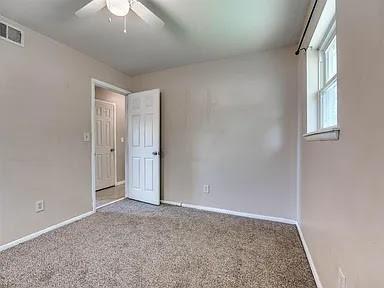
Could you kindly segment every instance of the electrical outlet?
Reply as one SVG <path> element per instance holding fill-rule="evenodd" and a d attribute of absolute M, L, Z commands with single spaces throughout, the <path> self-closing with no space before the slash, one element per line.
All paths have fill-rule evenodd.
<path fill-rule="evenodd" d="M 337 288 L 347 288 L 346 282 L 346 278 L 342 270 L 341 269 L 340 267 L 338 270 L 338 284 Z"/>
<path fill-rule="evenodd" d="M 210 193 L 210 185 L 209 184 L 205 184 L 204 186 L 203 184 L 203 192 L 206 193 Z"/>
<path fill-rule="evenodd" d="M 44 211 L 44 200 L 38 200 L 40 201 L 36 201 L 35 206 L 35 212 L 38 212 L 36 213 Z"/>

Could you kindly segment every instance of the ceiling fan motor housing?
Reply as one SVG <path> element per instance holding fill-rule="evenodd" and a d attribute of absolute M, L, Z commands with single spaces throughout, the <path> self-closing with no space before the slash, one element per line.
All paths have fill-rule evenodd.
<path fill-rule="evenodd" d="M 129 12 L 130 8 L 130 4 L 128 0 L 106 0 L 107 7 L 109 11 L 113 14 L 117 16 L 122 17 L 126 16 Z"/>

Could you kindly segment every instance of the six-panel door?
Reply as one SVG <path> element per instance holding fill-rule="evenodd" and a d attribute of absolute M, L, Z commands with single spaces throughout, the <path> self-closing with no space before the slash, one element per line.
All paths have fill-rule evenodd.
<path fill-rule="evenodd" d="M 129 94 L 128 109 L 128 160 L 128 197 L 137 200 L 157 205 L 160 205 L 160 90 L 153 90 Z"/>
<path fill-rule="evenodd" d="M 95 107 L 95 145 L 96 182 L 96 190 L 103 189 L 115 185 L 115 168 L 114 139 L 114 118 L 115 108 L 114 104 L 98 100 L 96 100 Z"/>

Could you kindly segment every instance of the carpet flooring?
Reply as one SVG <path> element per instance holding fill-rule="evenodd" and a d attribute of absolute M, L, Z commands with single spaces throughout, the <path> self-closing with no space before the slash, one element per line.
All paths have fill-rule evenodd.
<path fill-rule="evenodd" d="M 164 205 L 158 207 L 128 200 L 124 200 L 103 208 L 91 216 L 0 253 L 0 287 L 40 287 L 135 287 L 139 288 L 150 287 L 218 287 L 297 288 L 316 288 L 308 263 L 295 227 L 291 225 L 275 223 Z"/>

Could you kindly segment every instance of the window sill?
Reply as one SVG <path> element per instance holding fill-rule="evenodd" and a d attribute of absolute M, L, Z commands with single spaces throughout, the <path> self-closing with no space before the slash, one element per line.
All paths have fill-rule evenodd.
<path fill-rule="evenodd" d="M 303 135 L 304 139 L 307 141 L 335 141 L 339 140 L 340 132 L 340 128 L 336 127 L 338 128 L 332 128 L 320 130 L 313 132 L 308 133 Z"/>

